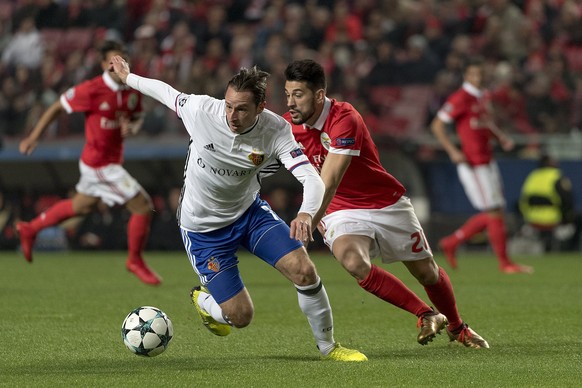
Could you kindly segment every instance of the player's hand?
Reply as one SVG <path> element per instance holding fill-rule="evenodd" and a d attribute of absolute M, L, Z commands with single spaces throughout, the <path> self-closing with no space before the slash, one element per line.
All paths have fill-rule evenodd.
<path fill-rule="evenodd" d="M 499 138 L 499 142 L 502 149 L 507 152 L 507 151 L 511 151 L 514 148 L 515 144 L 512 138 L 508 136 L 502 136 Z"/>
<path fill-rule="evenodd" d="M 128 63 L 120 56 L 116 55 L 111 58 L 109 70 L 111 72 L 113 72 L 118 75 L 123 83 L 126 83 L 127 76 L 129 75 L 130 71 Z"/>
<path fill-rule="evenodd" d="M 312 222 L 312 218 L 309 214 L 305 213 L 298 213 L 297 217 L 290 223 L 290 237 L 297 240 L 302 242 L 306 245 L 313 240 L 311 222 Z"/>
<path fill-rule="evenodd" d="M 452 162 L 456 164 L 466 163 L 466 159 L 464 155 L 460 150 L 456 149 L 449 153 L 449 156 Z"/>
<path fill-rule="evenodd" d="M 129 136 L 134 135 L 137 133 L 137 129 L 135 127 L 135 122 L 130 119 L 126 114 L 122 114 L 119 118 L 121 133 L 121 137 L 125 138 Z"/>
<path fill-rule="evenodd" d="M 38 144 L 38 141 L 30 139 L 28 136 L 27 138 L 23 139 L 19 144 L 19 152 L 25 155 L 31 155 L 33 151 L 34 151 Z"/>

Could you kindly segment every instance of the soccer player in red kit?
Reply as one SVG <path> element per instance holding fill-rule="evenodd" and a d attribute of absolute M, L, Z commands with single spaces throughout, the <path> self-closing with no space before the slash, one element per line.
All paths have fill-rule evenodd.
<path fill-rule="evenodd" d="M 320 173 L 325 185 L 325 192 L 322 206 L 313 218 L 313 225 L 317 226 L 331 252 L 340 263 L 357 281 L 362 288 L 383 300 L 418 316 L 419 333 L 416 341 L 425 346 L 445 327 L 451 340 L 475 348 L 488 348 L 489 344 L 462 320 L 457 309 L 453 288 L 445 271 L 436 264 L 422 228 L 402 184 L 382 167 L 376 147 L 361 116 L 349 103 L 337 101 L 326 96 L 326 81 L 323 67 L 313 60 L 298 60 L 288 65 L 285 71 L 286 80 L 285 87 L 288 111 L 284 116 L 292 125 L 293 133 L 302 150 Z M 385 263 L 401 261 L 415 278 L 422 284 L 429 298 L 439 312 L 436 312 L 394 275 L 372 263 L 372 259 L 379 255 Z"/>
<path fill-rule="evenodd" d="M 64 110 L 68 113 L 85 112 L 85 133 L 86 141 L 79 161 L 80 179 L 76 187 L 76 193 L 72 198 L 61 200 L 29 222 L 18 222 L 17 227 L 25 260 L 32 262 L 32 251 L 37 234 L 43 229 L 58 224 L 71 217 L 88 214 L 95 210 L 100 200 L 109 206 L 124 205 L 131 213 L 127 229 L 128 239 L 128 256 L 125 267 L 146 284 L 157 285 L 162 281 L 157 274 L 148 268 L 143 259 L 142 255 L 149 233 L 153 205 L 149 196 L 137 181 L 122 167 L 123 155 L 123 141 L 125 137 L 137 133 L 143 123 L 141 103 L 141 94 L 123 85 L 116 73 L 108 71 L 110 60 L 114 55 L 125 55 L 125 48 L 118 42 L 106 41 L 100 49 L 102 74 L 67 90 L 62 96 L 45 111 L 30 134 L 20 142 L 19 149 L 22 154 L 29 155 L 34 151 L 43 132 L 56 117 Z"/>
<path fill-rule="evenodd" d="M 464 70 L 464 82 L 461 88 L 449 97 L 431 124 L 433 132 L 448 154 L 452 162 L 456 164 L 458 175 L 466 194 L 473 206 L 480 211 L 452 234 L 441 240 L 439 244 L 452 268 L 457 268 L 456 251 L 460 244 L 468 240 L 474 235 L 487 229 L 489 240 L 498 259 L 500 271 L 506 273 L 533 273 L 533 268 L 512 262 L 507 253 L 506 230 L 504 218 L 505 199 L 503 193 L 502 182 L 497 163 L 493 158 L 492 139 L 496 138 L 504 151 L 512 150 L 514 142 L 494 124 L 490 112 L 488 94 L 482 89 L 483 77 L 483 63 L 479 58 L 468 62 Z M 461 145 L 460 149 L 452 142 L 447 133 L 447 125 L 454 123 Z"/>

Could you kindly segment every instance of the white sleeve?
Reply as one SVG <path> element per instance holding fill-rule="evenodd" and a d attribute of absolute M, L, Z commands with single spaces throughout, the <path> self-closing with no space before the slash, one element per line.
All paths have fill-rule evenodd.
<path fill-rule="evenodd" d="M 157 100 L 176 112 L 177 108 L 176 104 L 177 98 L 181 93 L 169 85 L 162 81 L 143 77 L 130 73 L 127 78 L 126 83 L 129 86 L 138 91 Z"/>
<path fill-rule="evenodd" d="M 313 217 L 320 207 L 322 202 L 325 190 L 325 185 L 321 178 L 311 163 L 308 162 L 297 166 L 291 170 L 292 173 L 303 186 L 303 201 L 299 212 L 309 213 Z"/>

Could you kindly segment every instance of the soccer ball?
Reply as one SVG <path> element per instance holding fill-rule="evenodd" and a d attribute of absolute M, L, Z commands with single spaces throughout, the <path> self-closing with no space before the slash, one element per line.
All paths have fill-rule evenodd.
<path fill-rule="evenodd" d="M 122 339 L 127 348 L 134 353 L 140 356 L 149 357 L 153 357 L 158 355 L 165 351 L 173 337 L 173 326 L 171 321 L 165 313 L 156 307 L 147 306 L 143 306 L 135 309 L 129 313 L 123 322 L 121 332 Z"/>

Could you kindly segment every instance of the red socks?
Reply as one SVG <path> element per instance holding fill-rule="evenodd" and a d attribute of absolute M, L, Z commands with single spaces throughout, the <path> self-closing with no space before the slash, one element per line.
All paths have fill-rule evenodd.
<path fill-rule="evenodd" d="M 482 231 L 488 226 L 490 219 L 489 215 L 486 213 L 479 213 L 469 218 L 462 227 L 455 231 L 453 235 L 458 244 L 468 240 L 473 236 Z"/>
<path fill-rule="evenodd" d="M 144 215 L 140 214 L 132 214 L 127 225 L 128 249 L 128 261 L 142 261 L 142 254 L 149 235 L 151 218 L 149 214 Z"/>
<path fill-rule="evenodd" d="M 375 295 L 381 299 L 409 312 L 419 317 L 423 314 L 433 310 L 413 292 L 401 281 L 393 275 L 383 269 L 372 264 L 370 272 L 366 278 L 358 283 L 363 289 Z"/>
<path fill-rule="evenodd" d="M 445 315 L 449 322 L 448 328 L 453 329 L 458 328 L 463 322 L 458 312 L 452 285 L 448 276 L 444 269 L 439 267 L 439 279 L 437 283 L 424 287 L 429 298 L 439 312 Z"/>
<path fill-rule="evenodd" d="M 63 221 L 72 217 L 75 215 L 73 208 L 71 199 L 65 199 L 58 202 L 48 209 L 39 215 L 29 222 L 30 226 L 35 233 L 37 233 L 41 230 L 50 226 L 56 225 Z"/>
<path fill-rule="evenodd" d="M 506 229 L 503 217 L 490 216 L 487 230 L 489 236 L 489 240 L 501 266 L 511 265 L 511 261 L 507 255 L 507 242 Z"/>

